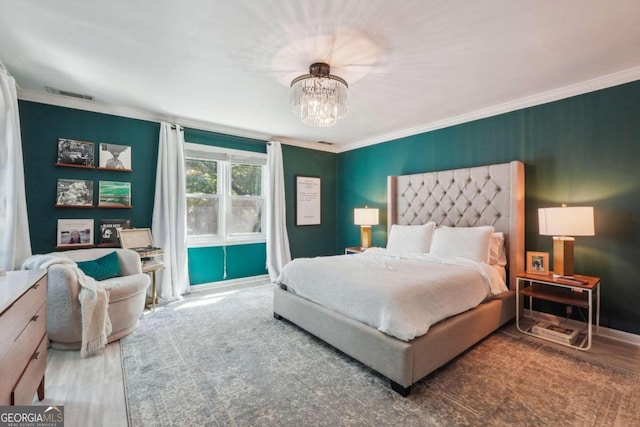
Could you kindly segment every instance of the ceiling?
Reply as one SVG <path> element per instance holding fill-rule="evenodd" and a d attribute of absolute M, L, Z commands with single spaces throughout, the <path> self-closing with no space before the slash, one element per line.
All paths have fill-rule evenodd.
<path fill-rule="evenodd" d="M 467 120 L 508 111 L 625 82 L 640 79 L 640 0 L 616 0 L 614 4 L 601 0 L 479 1 L 457 0 L 194 0 L 179 2 L 171 0 L 49 1 L 25 0 L 0 0 L 0 59 L 17 81 L 23 99 L 45 92 L 47 87 L 94 96 L 95 104 L 125 108 L 233 134 L 278 137 L 290 141 L 326 141 L 334 144 L 337 151 L 375 143 Z M 348 116 L 331 128 L 309 128 L 292 114 L 289 104 L 290 80 L 307 72 L 311 62 L 329 62 L 333 73 L 345 79 L 350 85 L 350 110 Z"/>

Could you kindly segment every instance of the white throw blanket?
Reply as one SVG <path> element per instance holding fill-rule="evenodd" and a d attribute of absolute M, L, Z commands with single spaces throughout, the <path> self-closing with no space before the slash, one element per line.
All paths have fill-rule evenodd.
<path fill-rule="evenodd" d="M 100 283 L 91 277 L 85 275 L 75 262 L 61 254 L 51 253 L 52 254 L 36 255 L 32 256 L 23 263 L 22 269 L 31 270 L 48 268 L 53 265 L 61 265 L 72 273 L 76 278 L 81 288 L 78 297 L 81 307 L 82 337 L 81 358 L 94 354 L 106 346 L 108 337 L 112 331 L 112 327 L 108 312 L 109 294 Z"/>
<path fill-rule="evenodd" d="M 475 307 L 484 300 L 507 290 L 506 286 L 498 273 L 490 265 L 459 258 L 436 257 L 426 254 L 403 254 L 373 247 L 362 254 L 311 258 L 300 258 L 286 264 L 276 283 L 284 284 L 294 293 L 349 317 L 374 327 L 387 334 L 406 341 L 426 333 L 432 325 L 444 319 Z"/>

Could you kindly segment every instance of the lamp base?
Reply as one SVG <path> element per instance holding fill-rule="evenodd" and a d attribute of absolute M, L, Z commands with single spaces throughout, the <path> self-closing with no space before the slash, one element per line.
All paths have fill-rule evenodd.
<path fill-rule="evenodd" d="M 361 226 L 361 248 L 364 249 L 371 247 L 371 226 Z"/>
<path fill-rule="evenodd" d="M 574 275 L 574 237 L 553 237 L 553 265 L 554 269 L 553 273 L 554 277 L 563 276 L 568 276 L 570 277 Z"/>

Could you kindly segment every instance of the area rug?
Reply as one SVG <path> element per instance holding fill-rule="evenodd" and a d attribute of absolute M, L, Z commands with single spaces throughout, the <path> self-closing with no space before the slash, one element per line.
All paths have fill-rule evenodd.
<path fill-rule="evenodd" d="M 640 426 L 640 386 L 635 375 L 577 359 L 569 354 L 555 351 L 543 345 L 497 332 L 414 386 L 410 397 L 404 398 L 393 392 L 385 378 L 286 321 L 276 321 L 272 315 L 272 286 L 192 298 L 162 308 L 144 317 L 139 328 L 121 342 L 129 425 L 134 426 L 451 426 L 457 425 L 578 426 Z"/>

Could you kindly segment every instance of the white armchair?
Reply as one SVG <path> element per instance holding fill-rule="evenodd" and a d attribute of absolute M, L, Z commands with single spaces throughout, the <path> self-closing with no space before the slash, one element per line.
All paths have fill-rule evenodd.
<path fill-rule="evenodd" d="M 112 342 L 125 336 L 134 330 L 138 325 L 145 306 L 146 292 L 150 282 L 149 275 L 142 273 L 140 258 L 136 252 L 130 249 L 110 248 L 95 248 L 64 251 L 64 255 L 76 262 L 94 260 L 116 251 L 119 258 L 122 276 L 107 279 L 100 282 L 109 293 L 109 301 L 108 312 L 112 325 L 112 332 L 107 341 Z M 47 317 L 47 331 L 52 347 L 65 350 L 79 349 L 81 347 L 82 335 L 81 308 L 78 298 L 80 287 L 75 277 L 67 269 L 60 265 L 51 265 L 48 272 Z"/>

